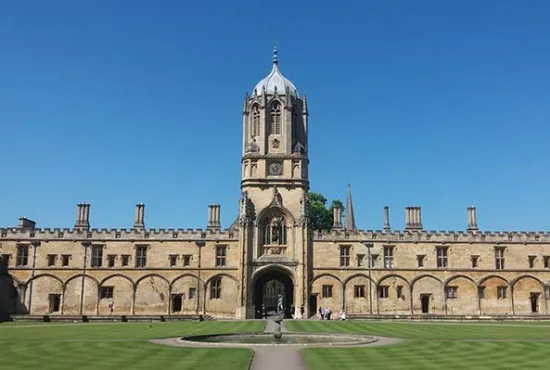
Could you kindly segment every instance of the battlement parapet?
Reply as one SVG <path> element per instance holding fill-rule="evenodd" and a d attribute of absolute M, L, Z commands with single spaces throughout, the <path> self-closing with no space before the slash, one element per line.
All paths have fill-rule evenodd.
<path fill-rule="evenodd" d="M 364 230 L 350 231 L 335 229 L 328 231 L 313 231 L 313 241 L 332 241 L 340 243 L 353 242 L 413 242 L 444 243 L 492 243 L 496 244 L 515 243 L 550 243 L 550 232 L 546 231 L 467 231 L 431 230 Z"/>
<path fill-rule="evenodd" d="M 93 228 L 88 230 L 79 228 L 55 228 L 23 229 L 12 227 L 14 228 L 0 228 L 0 241 L 5 240 L 28 241 L 55 241 L 62 240 L 85 241 L 105 241 L 110 240 L 133 241 L 221 241 L 238 240 L 238 230 L 228 229 L 219 230 L 219 229 L 208 230 L 198 229 L 179 229 L 171 228 L 167 229 L 121 228 L 105 228 L 101 229 Z"/>

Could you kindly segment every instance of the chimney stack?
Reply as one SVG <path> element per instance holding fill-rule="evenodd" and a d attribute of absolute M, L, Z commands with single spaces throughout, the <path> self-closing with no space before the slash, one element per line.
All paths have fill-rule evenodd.
<path fill-rule="evenodd" d="M 77 218 L 75 226 L 75 228 L 82 229 L 88 229 L 89 227 L 89 220 L 90 204 L 88 203 L 79 203 L 77 206 Z"/>
<path fill-rule="evenodd" d="M 145 227 L 144 220 L 144 209 L 145 205 L 143 203 L 140 203 L 136 204 L 134 229 L 142 229 Z"/>
<path fill-rule="evenodd" d="M 384 206 L 384 225 L 383 227 L 384 231 L 389 231 L 391 230 L 389 216 L 389 206 Z"/>
<path fill-rule="evenodd" d="M 207 229 L 215 230 L 219 230 L 221 228 L 220 217 L 220 205 L 216 204 L 210 204 L 208 207 L 208 218 Z"/>
<path fill-rule="evenodd" d="M 341 229 L 342 227 L 342 208 L 339 206 L 341 205 L 335 205 L 334 209 L 333 210 L 333 224 L 332 228 L 335 229 Z"/>
<path fill-rule="evenodd" d="M 406 219 L 405 230 L 422 230 L 421 213 L 421 208 L 419 207 L 406 207 Z"/>
<path fill-rule="evenodd" d="M 478 229 L 477 222 L 476 207 L 472 206 L 468 207 L 467 206 L 468 218 L 468 231 L 477 231 Z"/>
<path fill-rule="evenodd" d="M 18 228 L 23 229 L 34 229 L 36 225 L 36 222 L 29 219 L 25 217 L 20 217 L 19 220 Z"/>

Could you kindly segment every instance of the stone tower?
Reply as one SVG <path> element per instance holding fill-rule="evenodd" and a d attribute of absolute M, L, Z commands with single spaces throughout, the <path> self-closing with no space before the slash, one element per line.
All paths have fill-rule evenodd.
<path fill-rule="evenodd" d="M 308 159 L 308 112 L 305 94 L 299 95 L 293 83 L 280 73 L 277 53 L 274 49 L 272 71 L 257 84 L 250 95 L 246 94 L 243 112 L 243 144 L 240 219 L 242 282 L 241 291 L 241 317 L 254 318 L 263 305 L 271 306 L 273 295 L 283 295 L 288 317 L 292 306 L 298 308 L 306 303 L 303 297 L 307 297 L 308 259 L 311 246 L 307 223 Z"/>

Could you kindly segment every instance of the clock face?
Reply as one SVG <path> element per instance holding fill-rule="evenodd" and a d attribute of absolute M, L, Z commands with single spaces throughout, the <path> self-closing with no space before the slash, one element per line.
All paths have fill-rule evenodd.
<path fill-rule="evenodd" d="M 269 174 L 277 176 L 282 174 L 282 164 L 278 162 L 274 162 L 269 165 Z"/>

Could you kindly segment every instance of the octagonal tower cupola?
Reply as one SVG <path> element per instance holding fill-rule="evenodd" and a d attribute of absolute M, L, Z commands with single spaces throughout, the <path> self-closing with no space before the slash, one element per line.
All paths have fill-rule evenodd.
<path fill-rule="evenodd" d="M 308 187 L 307 160 L 308 143 L 307 136 L 308 112 L 305 94 L 299 96 L 295 86 L 290 80 L 283 76 L 279 68 L 278 50 L 274 49 L 271 72 L 257 84 L 251 96 L 246 93 L 243 109 L 243 154 L 242 161 L 243 167 L 242 184 L 265 184 L 266 180 L 278 185 L 299 183 Z"/>

